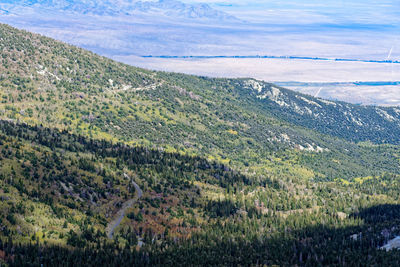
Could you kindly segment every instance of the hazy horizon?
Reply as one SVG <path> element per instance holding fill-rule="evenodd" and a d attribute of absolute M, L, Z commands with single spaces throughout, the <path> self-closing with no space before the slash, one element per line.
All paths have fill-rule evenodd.
<path fill-rule="evenodd" d="M 172 0 L 156 1 L 107 1 L 61 1 L 55 6 L 49 1 L 4 1 L 0 2 L 0 21 L 21 28 L 46 35 L 90 50 L 97 53 L 132 65 L 156 69 L 203 75 L 205 68 L 210 76 L 239 77 L 248 76 L 272 82 L 276 81 L 317 82 L 378 81 L 394 81 L 400 79 L 399 66 L 381 66 L 373 63 L 363 64 L 345 64 L 333 63 L 328 66 L 320 62 L 294 60 L 290 61 L 280 61 L 278 68 L 275 61 L 265 60 L 254 64 L 250 61 L 228 60 L 170 60 L 142 59 L 143 55 L 198 56 L 250 56 L 257 55 L 323 57 L 330 58 L 349 58 L 363 60 L 400 60 L 400 48 L 398 34 L 400 27 L 400 3 L 393 0 L 377 1 L 318 1 L 314 0 L 300 1 L 239 1 L 185 0 L 181 2 Z M 327 98 L 344 100 L 356 103 L 387 105 L 389 99 L 393 103 L 392 95 L 400 92 L 398 87 L 363 88 L 357 87 L 330 89 Z M 376 95 L 377 103 L 353 97 L 369 93 L 368 99 L 373 99 Z M 313 88 L 290 88 L 306 92 Z"/>

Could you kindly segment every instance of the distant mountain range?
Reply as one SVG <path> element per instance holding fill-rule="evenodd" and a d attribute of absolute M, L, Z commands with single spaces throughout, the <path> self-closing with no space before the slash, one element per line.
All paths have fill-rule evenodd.
<path fill-rule="evenodd" d="M 86 14 L 99 15 L 103 16 L 108 15 L 112 16 L 116 15 L 121 16 L 133 16 L 137 14 L 157 14 L 174 18 L 197 19 L 231 21 L 238 21 L 240 20 L 224 12 L 213 9 L 207 4 L 186 4 L 182 2 L 174 0 L 159 0 L 158 2 L 148 1 L 137 1 L 125 0 L 119 1 L 115 0 L 107 1 L 86 1 L 66 0 L 62 1 L 42 0 L 20 0 L 14 1 L 6 0 L 0 2 L 2 6 L 1 12 L 9 12 L 9 9 L 16 11 L 22 7 L 25 7 L 56 10 L 56 11 L 71 12 L 81 14 Z"/>
<path fill-rule="evenodd" d="M 163 12 L 169 16 L 174 16 L 186 18 L 203 18 L 219 20 L 238 20 L 238 19 L 224 12 L 219 11 L 212 8 L 207 4 L 186 4 L 179 1 L 171 0 L 160 0 L 157 2 L 141 1 L 137 2 L 133 5 L 132 10 L 136 11 L 145 12 Z"/>

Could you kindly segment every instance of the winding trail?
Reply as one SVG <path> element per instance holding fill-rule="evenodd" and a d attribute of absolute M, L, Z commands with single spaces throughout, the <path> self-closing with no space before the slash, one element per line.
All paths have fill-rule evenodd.
<path fill-rule="evenodd" d="M 115 230 L 120 224 L 125 215 L 126 210 L 128 209 L 141 198 L 143 193 L 139 186 L 132 180 L 131 181 L 131 182 L 135 188 L 136 192 L 136 197 L 127 201 L 123 203 L 122 208 L 117 212 L 116 217 L 116 218 L 109 223 L 106 229 L 108 239 L 112 239 Z M 124 177 L 130 179 L 128 175 L 124 173 Z"/>

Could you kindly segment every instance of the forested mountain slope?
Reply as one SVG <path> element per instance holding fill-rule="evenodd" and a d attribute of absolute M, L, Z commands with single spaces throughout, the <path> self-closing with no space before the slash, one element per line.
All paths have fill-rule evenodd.
<path fill-rule="evenodd" d="M 242 190 L 245 185 L 251 186 L 252 182 L 243 175 L 223 165 L 200 158 L 136 147 L 130 147 L 123 144 L 113 144 L 109 142 L 89 139 L 54 129 L 24 125 L 18 125 L 11 122 L 0 121 L 0 180 L 1 184 L 0 195 L 3 200 L 1 208 L 2 235 L 15 237 L 14 241 L 44 240 L 57 243 L 65 243 L 75 246 L 84 246 L 86 242 L 105 239 L 105 228 L 125 200 L 135 197 L 135 189 L 131 182 L 136 180 L 144 194 L 135 209 L 130 209 L 128 226 L 133 226 L 142 233 L 149 231 L 153 234 L 163 235 L 167 228 L 171 236 L 185 236 L 194 231 L 192 223 L 181 224 L 184 220 L 195 221 L 212 202 L 208 202 L 201 189 L 203 185 L 222 189 L 230 187 L 236 191 Z M 81 240 L 76 236 L 75 230 L 83 235 Z"/>
<path fill-rule="evenodd" d="M 281 88 L 270 84 L 249 79 L 214 79 L 167 73 L 148 71 L 118 63 L 83 50 L 43 37 L 1 25 L 0 29 L 2 57 L 1 72 L 2 97 L 4 103 L 13 103 L 17 113 L 22 112 L 25 119 L 32 118 L 71 127 L 88 128 L 87 123 L 93 127 L 92 132 L 100 131 L 110 133 L 131 140 L 151 141 L 153 143 L 163 143 L 161 139 L 169 138 L 172 132 L 166 132 L 165 128 L 171 129 L 180 139 L 184 138 L 188 147 L 196 136 L 203 135 L 204 129 L 222 132 L 230 129 L 242 133 L 247 134 L 256 128 L 260 128 L 257 133 L 261 140 L 280 136 L 281 131 L 275 126 L 283 121 L 356 142 L 363 141 L 371 141 L 375 143 L 399 143 L 400 109 L 394 108 L 353 105 L 341 102 L 326 101 Z M 157 130 L 157 136 L 144 136 L 143 132 L 137 132 L 137 126 L 145 130 Z M 189 129 L 197 134 L 193 136 L 186 136 L 179 133 Z M 296 142 L 302 145 L 314 141 L 304 138 Z M 56 116 L 46 116 L 57 107 Z M 218 137 L 212 134 L 209 140 L 198 140 L 204 143 Z M 256 125 L 246 124 L 251 119 Z M 35 104 L 35 108 L 27 106 L 28 103 Z M 7 114 L 12 115 L 12 111 L 6 109 Z M 39 110 L 43 114 L 37 119 Z M 169 126 L 163 128 L 163 123 Z"/>
<path fill-rule="evenodd" d="M 376 143 L 386 143 L 399 144 L 400 138 L 400 108 L 396 107 L 385 107 L 356 105 L 337 101 L 330 101 L 305 95 L 267 83 L 254 80 L 243 80 L 238 82 L 238 87 L 252 90 L 253 95 L 265 104 L 264 107 L 267 111 L 286 121 L 315 130 L 319 132 L 343 138 L 353 142 L 368 141 Z"/>
<path fill-rule="evenodd" d="M 358 106 L 314 98 L 251 79 L 217 79 L 145 70 L 118 63 L 86 51 L 48 38 L 0 25 L 0 199 L 0 263 L 13 266 L 34 265 L 133 265 L 307 265 L 384 264 L 389 265 L 398 262 L 399 253 L 378 250 L 386 241 L 400 233 L 398 228 L 400 172 L 399 130 L 397 109 Z M 132 181 L 138 185 L 144 195 L 127 210 L 111 241 L 106 235 L 106 229 L 126 202 L 138 196 Z"/>
<path fill-rule="evenodd" d="M 83 265 L 94 266 L 99 264 L 116 266 L 147 265 L 192 265 L 261 264 L 299 265 L 340 264 L 347 262 L 362 264 L 369 257 L 373 257 L 371 263 L 383 262 L 390 264 L 397 262 L 400 254 L 377 250 L 385 241 L 399 233 L 398 225 L 400 176 L 389 174 L 354 179 L 350 181 L 338 180 L 333 182 L 307 181 L 293 186 L 284 175 L 277 181 L 268 176 L 258 181 L 230 169 L 226 166 L 200 158 L 136 147 L 129 147 L 121 143 L 115 144 L 105 141 L 89 139 L 57 130 L 2 121 L 0 125 L 0 188 L 1 208 L 0 262 L 15 266 L 42 265 L 46 266 L 63 264 L 69 266 Z M 124 201 L 133 197 L 136 191 L 127 177 L 134 179 L 143 191 L 143 196 L 128 211 L 112 240 L 106 238 L 106 228 Z M 352 239 L 354 235 L 362 237 L 363 242 Z"/>
<path fill-rule="evenodd" d="M 348 139 L 378 141 L 369 137 L 377 133 L 386 136 L 394 142 L 397 137 L 398 125 L 381 119 L 373 122 L 386 131 L 377 131 L 372 127 L 363 126 L 368 135 L 361 131 L 357 132 L 347 124 L 348 120 L 340 120 L 341 110 L 335 110 L 331 104 L 324 104 L 322 100 L 303 100 L 307 97 L 287 90 L 278 89 L 271 85 L 250 80 L 212 79 L 178 74 L 148 71 L 115 62 L 78 48 L 37 35 L 15 29 L 3 24 L 0 28 L 2 58 L 0 83 L 1 89 L 0 117 L 33 124 L 41 124 L 48 127 L 55 127 L 86 136 L 154 147 L 162 147 L 168 151 L 179 151 L 203 156 L 244 169 L 249 173 L 276 173 L 276 166 L 283 165 L 280 171 L 296 173 L 292 176 L 298 176 L 299 170 L 291 168 L 304 156 L 328 158 L 327 168 L 317 169 L 317 175 L 301 162 L 303 173 L 310 173 L 309 177 L 342 178 L 355 177 L 360 174 L 367 175 L 372 172 L 378 174 L 388 169 L 395 171 L 398 167 L 396 153 L 390 152 L 383 159 L 390 162 L 371 167 L 373 163 L 381 162 L 382 153 L 375 147 L 371 149 L 333 137 L 339 134 Z M 314 106 L 310 101 L 318 102 L 321 107 L 320 113 L 333 118 L 321 120 L 290 111 L 292 106 L 307 110 Z M 274 96 L 274 92 L 282 98 L 276 101 L 259 100 L 264 96 Z M 278 108 L 283 98 L 291 105 Z M 373 109 L 345 104 L 356 110 Z M 361 120 L 364 122 L 370 120 L 368 112 L 364 112 L 366 117 Z M 333 132 L 344 127 L 347 131 Z M 330 133 L 332 137 L 318 132 Z M 316 129 L 311 131 L 305 127 Z M 334 103 L 339 106 L 344 104 Z"/>

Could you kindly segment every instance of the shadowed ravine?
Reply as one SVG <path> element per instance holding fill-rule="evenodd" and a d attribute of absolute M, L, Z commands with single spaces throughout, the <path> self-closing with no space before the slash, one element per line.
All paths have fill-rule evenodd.
<path fill-rule="evenodd" d="M 108 225 L 106 230 L 108 239 L 113 239 L 113 235 L 115 230 L 120 224 L 125 215 L 125 211 L 129 208 L 140 198 L 141 198 L 143 193 L 139 186 L 132 180 L 133 181 L 131 181 L 137 193 L 135 198 L 129 200 L 124 203 L 123 203 L 122 207 L 117 213 L 115 219 L 111 221 Z M 130 177 L 126 174 L 124 174 L 125 178 L 130 179 Z"/>

